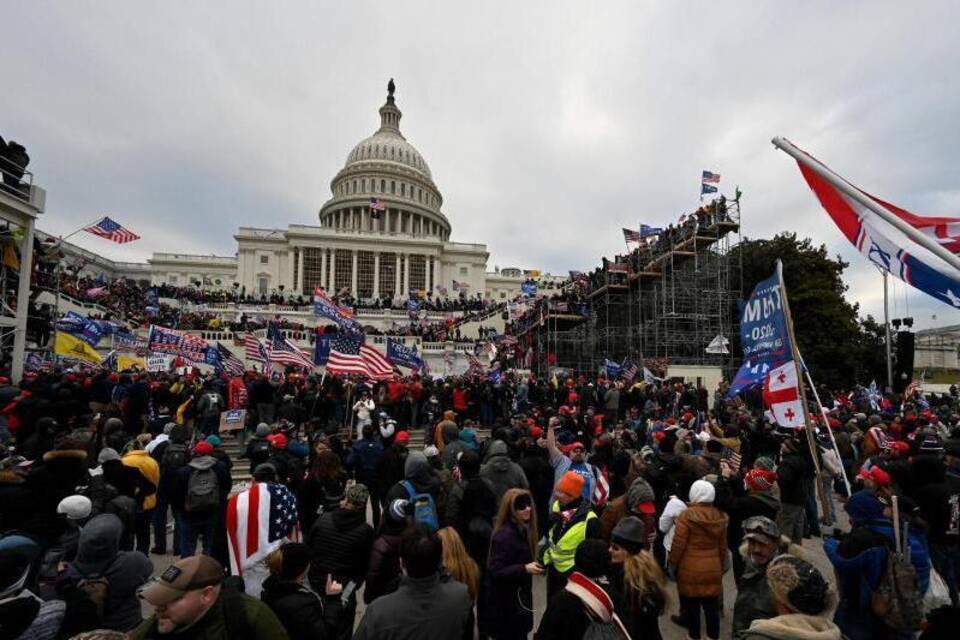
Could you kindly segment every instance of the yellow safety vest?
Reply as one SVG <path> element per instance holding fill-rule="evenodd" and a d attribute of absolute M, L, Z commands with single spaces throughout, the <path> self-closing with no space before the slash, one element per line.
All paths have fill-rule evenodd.
<path fill-rule="evenodd" d="M 547 537 L 548 546 L 544 553 L 543 560 L 544 565 L 552 565 L 559 573 L 565 573 L 573 569 L 575 562 L 575 556 L 576 550 L 585 539 L 588 522 L 598 517 L 590 507 L 587 512 L 586 518 L 574 524 L 554 543 L 549 531 Z M 559 512 L 559 501 L 553 501 L 552 512 Z"/>

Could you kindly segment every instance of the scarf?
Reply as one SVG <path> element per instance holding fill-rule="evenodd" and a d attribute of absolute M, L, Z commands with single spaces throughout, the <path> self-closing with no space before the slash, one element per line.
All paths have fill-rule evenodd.
<path fill-rule="evenodd" d="M 591 619 L 606 624 L 612 624 L 617 629 L 624 640 L 631 640 L 631 637 L 615 612 L 613 603 L 608 594 L 599 586 L 581 573 L 574 571 L 569 577 L 564 589 L 578 598 L 584 605 Z"/>

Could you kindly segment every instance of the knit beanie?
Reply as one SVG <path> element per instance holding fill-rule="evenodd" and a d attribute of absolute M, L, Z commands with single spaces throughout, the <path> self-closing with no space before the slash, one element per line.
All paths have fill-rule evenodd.
<path fill-rule="evenodd" d="M 639 509 L 646 512 L 649 509 L 640 506 L 655 502 L 655 495 L 653 489 L 644 478 L 638 477 L 630 486 L 627 491 L 626 498 L 627 506 L 630 512 L 635 512 Z"/>
<path fill-rule="evenodd" d="M 557 492 L 561 492 L 573 496 L 579 496 L 582 494 L 585 482 L 583 476 L 573 471 L 567 471 L 561 478 L 556 487 Z"/>
<path fill-rule="evenodd" d="M 163 433 L 169 436 L 173 430 L 177 425 L 177 423 L 175 422 L 169 422 L 167 423 L 166 423 L 163 429 Z"/>
<path fill-rule="evenodd" d="M 62 514 L 69 520 L 79 521 L 89 517 L 92 511 L 92 502 L 88 497 L 80 495 L 72 495 L 64 498 L 60 501 L 57 507 L 57 513 Z"/>
<path fill-rule="evenodd" d="M 262 422 L 257 425 L 255 433 L 255 437 L 265 438 L 270 434 L 271 430 L 270 426 L 266 422 Z"/>
<path fill-rule="evenodd" d="M 214 434 L 206 436 L 206 441 L 211 444 L 214 448 L 221 447 L 222 442 L 220 437 Z"/>
<path fill-rule="evenodd" d="M 700 503 L 712 504 L 716 495 L 714 486 L 705 480 L 696 480 L 691 486 L 689 494 L 689 501 L 691 504 Z"/>
<path fill-rule="evenodd" d="M 774 461 L 770 458 L 766 456 L 761 456 L 756 459 L 754 463 L 754 468 L 767 469 L 765 470 L 776 471 L 776 465 Z"/>
<path fill-rule="evenodd" d="M 820 572 L 811 564 L 794 556 L 785 554 L 775 558 L 769 564 L 766 573 L 767 581 L 775 600 L 796 612 L 808 615 L 820 615 L 832 606 L 833 594 L 830 585 Z"/>
<path fill-rule="evenodd" d="M 614 528 L 611 535 L 611 540 L 631 554 L 637 554 L 642 550 L 646 540 L 646 533 L 644 524 L 642 520 L 635 516 L 629 516 L 622 519 Z"/>
<path fill-rule="evenodd" d="M 575 570 L 589 578 L 595 578 L 607 575 L 609 568 L 609 553 L 607 545 L 604 541 L 596 539 L 585 539 L 577 548 L 575 554 Z"/>
<path fill-rule="evenodd" d="M 120 457 L 118 453 L 115 449 L 108 447 L 101 449 L 97 459 L 98 464 L 103 464 L 108 461 L 116 460 L 120 460 Z"/>

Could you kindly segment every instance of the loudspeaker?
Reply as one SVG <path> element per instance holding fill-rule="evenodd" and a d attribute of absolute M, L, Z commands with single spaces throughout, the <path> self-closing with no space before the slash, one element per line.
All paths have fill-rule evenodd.
<path fill-rule="evenodd" d="M 912 380 L 914 365 L 914 333 L 907 331 L 897 331 L 896 350 L 896 361 L 894 369 L 894 390 L 898 393 L 902 393 Z"/>

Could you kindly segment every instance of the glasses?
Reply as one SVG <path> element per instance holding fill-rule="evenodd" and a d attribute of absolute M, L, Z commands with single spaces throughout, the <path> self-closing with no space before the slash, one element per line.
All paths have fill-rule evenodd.
<path fill-rule="evenodd" d="M 519 497 L 515 499 L 514 504 L 514 509 L 517 511 L 521 511 L 528 508 L 532 507 L 532 501 L 530 497 L 525 495 Z"/>
<path fill-rule="evenodd" d="M 573 449 L 572 448 L 571 453 L 584 453 L 585 451 L 585 449 L 581 447 L 577 447 Z"/>

